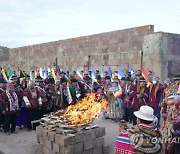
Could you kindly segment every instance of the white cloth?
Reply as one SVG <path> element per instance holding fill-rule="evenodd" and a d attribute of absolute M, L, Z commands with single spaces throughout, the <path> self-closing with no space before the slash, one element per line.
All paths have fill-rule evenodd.
<path fill-rule="evenodd" d="M 6 92 L 7 96 L 10 103 L 10 111 L 14 111 L 19 109 L 18 98 L 16 93 L 14 91 L 11 95 L 7 90 Z"/>

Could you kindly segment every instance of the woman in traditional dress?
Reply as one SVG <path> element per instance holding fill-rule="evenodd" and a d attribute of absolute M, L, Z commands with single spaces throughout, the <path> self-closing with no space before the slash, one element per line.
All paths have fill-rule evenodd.
<path fill-rule="evenodd" d="M 27 127 L 29 131 L 32 129 L 32 125 L 31 122 L 35 120 L 39 120 L 41 117 L 41 113 L 39 111 L 39 107 L 43 106 L 42 105 L 42 100 L 41 96 L 39 92 L 35 87 L 35 83 L 32 81 L 31 80 L 28 84 L 28 88 L 25 89 L 23 93 L 23 99 L 25 103 L 27 111 Z M 37 123 L 33 125 L 33 129 L 35 129 L 38 124 L 39 123 Z"/>
<path fill-rule="evenodd" d="M 110 87 L 107 93 L 108 101 L 109 102 L 108 107 L 108 118 L 111 118 L 109 119 L 117 121 L 123 118 L 123 115 L 121 111 L 121 108 L 119 107 L 120 101 L 118 97 L 116 97 L 115 93 L 117 93 L 120 89 L 119 82 L 118 80 L 114 80 L 112 83 L 112 87 Z"/>

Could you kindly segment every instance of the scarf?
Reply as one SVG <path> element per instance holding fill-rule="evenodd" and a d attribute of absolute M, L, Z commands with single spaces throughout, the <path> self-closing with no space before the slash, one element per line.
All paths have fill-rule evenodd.
<path fill-rule="evenodd" d="M 6 92 L 7 96 L 10 103 L 10 111 L 15 111 L 19 109 L 18 100 L 17 94 L 14 92 L 13 91 L 12 96 L 7 90 Z"/>

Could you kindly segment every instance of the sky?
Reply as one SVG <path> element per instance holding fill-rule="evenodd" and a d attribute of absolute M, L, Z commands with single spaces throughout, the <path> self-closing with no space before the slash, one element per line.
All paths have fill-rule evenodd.
<path fill-rule="evenodd" d="M 160 31 L 180 34 L 180 0 L 0 0 L 0 46 L 5 46 L 11 48 L 53 41 L 76 37 L 89 35 L 112 31 L 124 29 L 151 24 L 155 26 L 155 32 Z"/>

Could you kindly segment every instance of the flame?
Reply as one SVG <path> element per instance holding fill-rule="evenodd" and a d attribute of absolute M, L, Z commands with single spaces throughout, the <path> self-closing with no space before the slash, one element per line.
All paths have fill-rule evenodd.
<path fill-rule="evenodd" d="M 98 99 L 97 101 L 96 94 L 93 93 L 83 99 L 78 101 L 75 105 L 71 105 L 66 109 L 64 115 L 63 113 L 62 120 L 67 123 L 68 123 L 73 126 L 81 126 L 90 122 L 99 116 L 99 115 L 101 111 L 106 111 L 107 109 L 108 102 L 103 98 L 102 97 L 99 101 Z"/>

